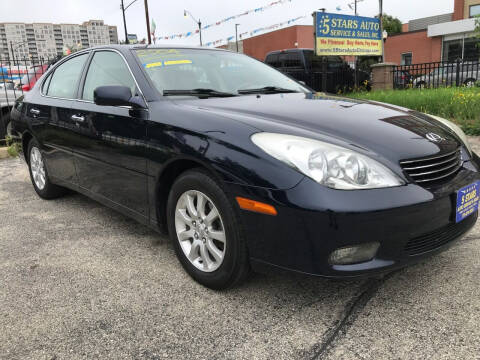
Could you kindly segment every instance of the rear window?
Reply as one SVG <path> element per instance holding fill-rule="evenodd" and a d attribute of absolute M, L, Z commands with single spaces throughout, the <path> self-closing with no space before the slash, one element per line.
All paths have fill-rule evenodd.
<path fill-rule="evenodd" d="M 317 71 L 321 71 L 322 67 L 323 57 L 315 55 L 314 50 L 310 51 L 304 51 L 305 56 L 307 64 L 307 67 Z M 328 69 L 331 70 L 345 66 L 346 64 L 341 57 L 337 56 L 327 56 Z"/>
<path fill-rule="evenodd" d="M 289 68 L 294 68 L 303 67 L 302 61 L 301 57 L 300 52 L 288 52 L 279 57 L 282 59 L 283 57 L 284 67 Z"/>
<path fill-rule="evenodd" d="M 279 54 L 277 53 L 275 54 L 271 54 L 267 55 L 265 62 L 273 67 L 277 68 L 281 67 L 281 63 L 279 59 Z"/>

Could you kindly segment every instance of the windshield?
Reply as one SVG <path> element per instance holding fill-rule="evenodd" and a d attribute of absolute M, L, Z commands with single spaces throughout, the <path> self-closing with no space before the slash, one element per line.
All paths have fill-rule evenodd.
<path fill-rule="evenodd" d="M 272 88 L 276 92 L 310 92 L 306 88 L 271 67 L 249 57 L 241 54 L 227 52 L 198 49 L 143 49 L 136 52 L 146 72 L 160 93 L 167 95 L 182 95 L 181 90 L 213 90 L 220 93 L 239 95 L 240 93 L 247 94 L 246 90 L 255 90 L 257 94 L 266 87 L 271 94 Z"/>

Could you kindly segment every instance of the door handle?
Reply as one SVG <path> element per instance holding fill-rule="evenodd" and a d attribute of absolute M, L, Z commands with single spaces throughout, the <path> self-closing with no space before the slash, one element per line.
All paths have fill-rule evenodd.
<path fill-rule="evenodd" d="M 73 115 L 72 114 L 71 119 L 77 122 L 83 122 L 85 121 L 85 117 L 83 116 Z"/>
<path fill-rule="evenodd" d="M 38 115 L 40 114 L 40 110 L 33 108 L 31 110 L 30 108 L 30 113 L 34 115 Z"/>

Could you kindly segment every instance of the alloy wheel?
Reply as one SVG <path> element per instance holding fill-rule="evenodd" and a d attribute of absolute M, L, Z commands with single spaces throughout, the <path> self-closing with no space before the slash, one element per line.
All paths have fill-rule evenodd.
<path fill-rule="evenodd" d="M 178 240 L 185 255 L 192 265 L 204 272 L 212 272 L 218 269 L 224 260 L 226 247 L 226 238 L 225 229 L 220 213 L 218 209 L 210 198 L 202 192 L 194 190 L 190 190 L 183 193 L 178 199 L 175 211 L 175 228 Z"/>
<path fill-rule="evenodd" d="M 32 174 L 32 177 L 36 186 L 39 190 L 43 190 L 45 186 L 46 182 L 45 168 L 42 156 L 40 150 L 35 146 L 31 148 L 30 155 L 30 166 Z"/>

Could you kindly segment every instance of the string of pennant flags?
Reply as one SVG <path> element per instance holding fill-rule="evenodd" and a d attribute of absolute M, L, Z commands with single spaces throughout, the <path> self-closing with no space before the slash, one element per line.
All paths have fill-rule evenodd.
<path fill-rule="evenodd" d="M 282 22 L 265 27 L 263 27 L 250 31 L 244 32 L 240 34 L 239 33 L 239 38 L 242 39 L 246 36 L 253 36 L 261 32 L 272 30 L 284 27 L 286 25 L 288 25 L 306 17 L 307 16 L 300 16 L 295 18 Z M 216 46 L 221 44 L 225 42 L 227 43 L 235 39 L 235 36 L 231 36 L 223 39 L 219 39 L 215 41 L 208 42 L 204 45 L 206 46 Z"/>
<path fill-rule="evenodd" d="M 253 9 L 248 10 L 236 15 L 230 16 L 216 22 L 202 26 L 202 30 L 208 29 L 217 26 L 219 26 L 230 21 L 234 20 L 247 15 L 260 13 L 269 9 L 276 6 L 281 5 L 291 2 L 295 0 L 278 0 L 270 3 L 264 6 Z M 186 38 L 193 36 L 199 33 L 199 29 L 194 30 L 183 33 L 174 34 L 162 36 L 157 37 L 157 40 L 166 40 Z"/>

